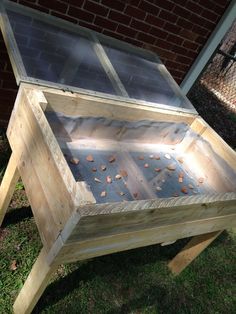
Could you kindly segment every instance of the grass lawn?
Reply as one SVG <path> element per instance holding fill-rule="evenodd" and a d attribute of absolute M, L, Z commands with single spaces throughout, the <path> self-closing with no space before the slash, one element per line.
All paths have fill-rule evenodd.
<path fill-rule="evenodd" d="M 167 247 L 156 245 L 110 255 L 72 264 L 61 265 L 36 307 L 33 313 L 85 313 L 105 313 L 110 314 L 115 313 L 119 314 L 128 313 L 172 313 L 176 314 L 180 313 L 219 314 L 225 313 L 230 314 L 236 313 L 236 235 L 232 230 L 224 233 L 187 268 L 177 277 L 173 277 L 167 268 L 167 261 L 173 257 L 187 241 L 183 240 Z M 12 312 L 12 305 L 18 291 L 22 286 L 40 250 L 41 245 L 37 230 L 22 184 L 18 183 L 9 211 L 0 230 L 0 314 L 7 314 Z M 5 144 L 4 135 L 0 136 L 0 177 L 2 175 L 9 156 L 9 150 Z"/>

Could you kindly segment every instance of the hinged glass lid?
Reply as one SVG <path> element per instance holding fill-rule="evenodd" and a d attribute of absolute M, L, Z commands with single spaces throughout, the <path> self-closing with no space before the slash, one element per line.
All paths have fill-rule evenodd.
<path fill-rule="evenodd" d="M 62 89 L 105 97 L 119 99 L 124 101 L 175 110 L 196 113 L 192 105 L 182 93 L 180 89 L 159 59 L 155 54 L 103 35 L 62 20 L 8 1 L 3 1 L 1 7 L 1 28 L 8 50 L 18 85 L 21 81 Z"/>

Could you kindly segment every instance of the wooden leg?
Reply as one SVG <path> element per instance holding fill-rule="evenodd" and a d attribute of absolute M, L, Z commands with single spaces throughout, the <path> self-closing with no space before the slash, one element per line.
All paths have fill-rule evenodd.
<path fill-rule="evenodd" d="M 46 250 L 43 248 L 40 253 L 24 285 L 19 293 L 15 302 L 13 308 L 15 314 L 26 314 L 31 313 L 34 307 L 43 293 L 52 275 L 57 269 L 57 265 L 55 264 L 49 265 L 46 258 L 47 256 Z"/>
<path fill-rule="evenodd" d="M 17 161 L 14 156 L 13 154 L 12 154 L 8 163 L 8 165 L 3 178 L 0 188 L 0 227 L 1 225 L 3 220 L 10 202 L 15 189 L 16 184 L 19 179 L 20 176 L 17 167 Z"/>
<path fill-rule="evenodd" d="M 223 231 L 216 231 L 218 232 L 214 232 L 201 235 L 193 237 L 183 249 L 169 262 L 168 266 L 172 272 L 173 274 L 177 275 L 189 265 L 197 256 L 219 236 L 222 232 Z"/>

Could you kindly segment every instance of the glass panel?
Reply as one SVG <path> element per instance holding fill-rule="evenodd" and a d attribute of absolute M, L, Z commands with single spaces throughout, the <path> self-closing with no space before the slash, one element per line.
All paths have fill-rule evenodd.
<path fill-rule="evenodd" d="M 29 16 L 24 14 L 7 10 L 8 17 L 27 73 L 27 75 L 34 78 L 77 87 L 90 90 L 112 94 L 116 94 L 104 70 L 93 49 L 91 41 L 84 36 L 66 30 L 34 17 Z"/>
<path fill-rule="evenodd" d="M 166 78 L 162 75 L 158 69 L 156 60 L 138 55 L 133 52 L 129 52 L 103 44 L 103 46 L 111 62 L 122 82 L 130 97 L 133 98 L 176 107 L 192 108 L 191 104 L 181 95 L 177 95 Z"/>

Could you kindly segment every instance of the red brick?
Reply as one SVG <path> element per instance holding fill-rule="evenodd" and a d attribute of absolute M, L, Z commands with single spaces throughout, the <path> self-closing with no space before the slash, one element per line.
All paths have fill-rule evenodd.
<path fill-rule="evenodd" d="M 68 6 L 67 4 L 60 2 L 56 0 L 49 0 L 51 1 L 45 0 L 39 0 L 38 4 L 49 9 L 63 13 L 66 13 Z"/>
<path fill-rule="evenodd" d="M 217 2 L 216 0 L 217 4 L 223 7 L 227 6 L 230 2 L 230 0 L 217 0 Z"/>
<path fill-rule="evenodd" d="M 192 31 L 186 29 L 182 29 L 179 34 L 179 36 L 180 36 L 187 39 L 192 40 L 194 41 L 198 36 L 197 34 Z"/>
<path fill-rule="evenodd" d="M 123 40 L 124 36 L 121 35 L 116 33 L 117 32 L 113 32 L 108 30 L 103 30 L 103 34 L 104 34 L 111 37 L 121 40 Z"/>
<path fill-rule="evenodd" d="M 131 28 L 124 25 L 118 25 L 117 32 L 129 37 L 135 37 L 137 35 L 137 31 L 133 29 L 131 29 Z"/>
<path fill-rule="evenodd" d="M 113 9 L 120 11 L 124 11 L 125 7 L 125 1 L 111 0 L 102 0 L 102 2 L 101 3 L 106 6 Z"/>
<path fill-rule="evenodd" d="M 159 18 L 164 19 L 166 21 L 172 22 L 175 23 L 177 21 L 178 17 L 178 16 L 170 12 L 162 10 L 159 15 Z"/>
<path fill-rule="evenodd" d="M 36 4 L 30 3 L 24 0 L 19 0 L 19 3 L 25 6 L 38 10 L 45 13 L 49 13 L 49 9 L 38 5 Z"/>
<path fill-rule="evenodd" d="M 189 50 L 186 52 L 186 56 L 192 59 L 192 61 L 198 56 L 198 52 L 192 51 L 193 50 Z"/>
<path fill-rule="evenodd" d="M 181 46 L 175 45 L 173 45 L 172 52 L 173 50 L 176 54 L 185 55 L 188 50 L 187 48 Z"/>
<path fill-rule="evenodd" d="M 153 3 L 147 2 L 149 1 L 142 0 L 139 5 L 139 8 L 154 15 L 158 15 L 158 14 L 160 10 L 157 6 L 152 4 Z"/>
<path fill-rule="evenodd" d="M 201 15 L 202 10 L 203 12 L 203 7 L 202 7 L 195 2 L 189 1 L 188 1 L 185 6 L 186 9 L 188 9 L 196 14 Z"/>
<path fill-rule="evenodd" d="M 0 78 L 4 80 L 15 80 L 15 79 L 14 75 L 12 71 L 10 72 L 4 71 L 0 71 Z"/>
<path fill-rule="evenodd" d="M 156 39 L 155 37 L 145 33 L 140 32 L 137 37 L 138 40 L 151 44 L 153 44 L 154 43 Z"/>
<path fill-rule="evenodd" d="M 3 100 L 3 99 L 5 100 L 9 100 L 8 104 L 9 103 L 10 105 L 12 100 L 13 100 L 13 104 L 15 99 L 15 98 L 17 94 L 17 90 L 10 90 L 4 89 L 0 89 L 0 99 Z"/>
<path fill-rule="evenodd" d="M 223 7 L 222 7 L 215 3 L 214 6 L 214 12 L 219 15 L 221 16 L 224 12 L 228 6 L 228 4 Z"/>
<path fill-rule="evenodd" d="M 69 15 L 76 18 L 83 20 L 87 22 L 92 22 L 94 19 L 95 15 L 78 8 L 74 7 L 70 6 L 72 7 L 69 7 L 68 15 Z"/>
<path fill-rule="evenodd" d="M 202 45 L 205 44 L 205 43 L 207 39 L 206 38 L 202 36 L 198 36 L 195 41 L 200 44 Z"/>
<path fill-rule="evenodd" d="M 172 76 L 176 77 L 180 77 L 179 78 L 183 76 L 185 73 L 176 69 L 171 69 L 170 72 L 172 75 Z"/>
<path fill-rule="evenodd" d="M 190 15 L 190 11 L 189 11 L 185 9 L 181 6 L 176 5 L 176 6 L 173 11 L 173 13 L 184 18 L 189 19 Z"/>
<path fill-rule="evenodd" d="M 153 15 L 148 14 L 145 21 L 150 24 L 154 26 L 161 27 L 165 24 L 165 21 Z"/>
<path fill-rule="evenodd" d="M 220 0 L 214 1 L 204 0 L 200 0 L 198 1 L 200 5 L 201 5 L 205 8 L 211 10 L 213 10 L 215 2 L 217 2 L 218 5 L 222 5 L 220 3 L 221 1 Z M 227 0 L 222 0 L 223 3 L 224 1 L 223 6 L 223 7 L 227 6 Z"/>
<path fill-rule="evenodd" d="M 143 19 L 141 20 L 145 19 L 146 15 L 146 12 L 143 10 L 141 10 L 133 6 L 128 5 L 126 8 L 125 13 L 126 14 L 130 16 L 134 17 L 138 19 Z"/>
<path fill-rule="evenodd" d="M 176 34 L 178 34 L 180 31 L 181 29 L 182 28 L 174 24 L 168 22 L 164 25 L 164 29 L 169 32 Z"/>
<path fill-rule="evenodd" d="M 137 30 L 139 30 L 145 32 L 149 32 L 149 31 L 151 27 L 151 26 L 143 22 L 133 19 L 131 23 L 131 27 Z"/>
<path fill-rule="evenodd" d="M 5 80 L 3 80 L 2 88 L 7 89 L 15 89 L 17 88 L 17 84 L 16 84 L 15 80 L 9 80 L 11 81 Z"/>
<path fill-rule="evenodd" d="M 108 29 L 114 31 L 115 31 L 118 25 L 118 24 L 112 21 L 99 16 L 98 15 L 95 19 L 94 24 L 106 29 Z"/>
<path fill-rule="evenodd" d="M 164 39 L 168 36 L 168 32 L 167 32 L 164 30 L 160 28 L 158 28 L 152 27 L 150 31 L 148 32 L 151 34 L 157 37 L 158 38 Z"/>
<path fill-rule="evenodd" d="M 191 64 L 192 60 L 193 62 L 192 58 L 191 58 L 184 56 L 179 55 L 176 57 L 176 61 L 181 63 L 188 64 L 186 65 Z"/>
<path fill-rule="evenodd" d="M 168 41 L 178 45 L 182 45 L 182 44 L 184 40 L 183 38 L 176 36 L 178 35 L 169 34 L 167 37 L 167 39 Z"/>
<path fill-rule="evenodd" d="M 183 47 L 185 47 L 192 50 L 196 51 L 199 47 L 199 45 L 193 42 L 186 40 L 185 40 L 183 44 Z"/>
<path fill-rule="evenodd" d="M 205 23 L 206 19 L 200 16 L 193 13 L 191 15 L 191 20 L 190 18 L 191 23 L 198 26 L 199 25 L 203 25 Z"/>
<path fill-rule="evenodd" d="M 188 20 L 181 18 L 183 17 L 179 17 L 176 23 L 178 25 L 189 30 L 191 30 L 193 26 L 193 25 L 190 21 L 186 21 Z"/>
<path fill-rule="evenodd" d="M 207 36 L 211 33 L 210 32 L 208 29 L 195 25 L 194 24 L 192 31 L 195 33 L 206 37 Z"/>
<path fill-rule="evenodd" d="M 219 16 L 213 12 L 212 11 L 204 10 L 202 14 L 202 17 L 204 17 L 209 20 L 213 22 L 216 22 L 219 18 Z"/>
<path fill-rule="evenodd" d="M 84 9 L 97 15 L 107 16 L 107 15 L 109 11 L 109 9 L 101 5 L 94 2 L 93 2 L 86 0 L 84 5 L 83 8 Z"/>
<path fill-rule="evenodd" d="M 123 24 L 128 25 L 130 23 L 131 19 L 131 17 L 127 15 L 120 13 L 116 11 L 110 11 L 109 16 L 110 19 Z"/>
<path fill-rule="evenodd" d="M 141 42 L 135 39 L 127 37 L 128 38 L 124 38 L 124 42 L 125 41 L 131 44 L 139 47 L 143 47 L 143 42 Z"/>
<path fill-rule="evenodd" d="M 161 8 L 165 9 L 169 11 L 173 11 L 171 10 L 173 9 L 175 5 L 173 1 L 169 2 L 171 1 L 165 0 L 155 0 L 156 5 Z"/>
<path fill-rule="evenodd" d="M 173 52 L 168 50 L 165 50 L 160 47 L 155 47 L 154 46 L 153 51 L 157 53 L 160 58 L 162 59 L 162 57 L 165 58 L 175 60 L 176 56 L 177 55 Z"/>
<path fill-rule="evenodd" d="M 189 66 L 182 64 L 179 63 L 171 60 L 167 60 L 166 63 L 167 68 L 169 69 L 174 68 L 172 69 L 176 69 L 180 71 L 185 72 L 188 70 Z"/>
<path fill-rule="evenodd" d="M 77 20 L 76 19 L 66 15 L 64 15 L 60 13 L 52 11 L 51 14 L 52 15 L 57 17 L 68 21 L 72 23 L 77 23 Z"/>
<path fill-rule="evenodd" d="M 174 45 L 170 42 L 165 40 L 159 39 L 157 39 L 155 43 L 155 45 L 162 48 L 162 49 L 171 50 L 173 46 Z"/>
<path fill-rule="evenodd" d="M 83 27 L 85 27 L 93 30 L 97 32 L 102 32 L 102 27 L 100 27 L 96 25 L 84 22 L 85 21 L 80 21 L 79 24 L 80 25 Z"/>
<path fill-rule="evenodd" d="M 6 62 L 4 60 L 0 60 L 0 71 L 4 71 L 6 66 Z"/>
<path fill-rule="evenodd" d="M 82 6 L 84 2 L 85 1 L 87 0 L 64 0 L 61 2 L 66 2 L 67 4 L 72 5 L 78 7 L 82 7 Z"/>
<path fill-rule="evenodd" d="M 207 20 L 205 20 L 202 26 L 205 28 L 210 29 L 208 30 L 212 30 L 216 27 L 216 23 L 211 22 Z"/>

